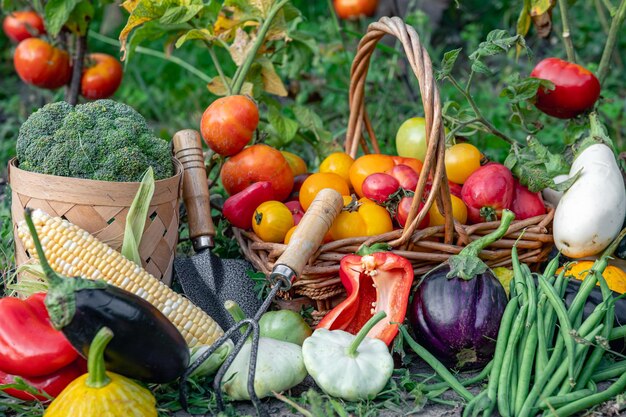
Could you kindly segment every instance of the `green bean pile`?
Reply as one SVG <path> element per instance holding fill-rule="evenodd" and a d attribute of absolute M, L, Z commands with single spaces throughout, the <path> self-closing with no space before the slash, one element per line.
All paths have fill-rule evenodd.
<path fill-rule="evenodd" d="M 463 416 L 491 416 L 496 410 L 503 417 L 527 417 L 540 414 L 566 417 L 600 404 L 626 391 L 626 359 L 604 367 L 598 367 L 609 346 L 609 341 L 626 337 L 626 326 L 614 326 L 614 297 L 602 275 L 610 256 L 625 233 L 623 232 L 594 265 L 568 308 L 563 300 L 568 281 L 565 276 L 566 268 L 557 276 L 558 256 L 551 260 L 543 274 L 533 274 L 527 266 L 519 261 L 516 248 L 512 250 L 514 279 L 511 283 L 511 297 L 502 317 L 493 359 L 479 376 L 460 382 L 440 363 L 413 340 L 403 328 L 403 335 L 412 349 L 436 371 L 443 382 L 422 386 L 428 397 L 451 388 L 467 401 Z M 588 297 L 598 281 L 604 298 L 587 318 L 583 319 L 583 309 Z M 488 375 L 488 382 L 485 388 L 476 395 L 471 394 L 465 387 Z M 603 391 L 598 391 L 596 383 L 618 378 Z"/>

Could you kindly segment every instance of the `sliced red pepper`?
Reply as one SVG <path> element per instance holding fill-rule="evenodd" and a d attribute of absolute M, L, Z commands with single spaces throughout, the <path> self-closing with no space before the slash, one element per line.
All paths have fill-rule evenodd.
<path fill-rule="evenodd" d="M 61 332 L 53 328 L 43 301 L 46 294 L 36 294 L 25 300 L 11 297 L 0 298 L 0 371 L 13 375 L 22 375 L 28 377 L 46 375 L 50 374 L 72 363 L 78 356 L 77 352 Z"/>
<path fill-rule="evenodd" d="M 317 327 L 331 330 L 340 329 L 355 335 L 373 315 L 380 311 L 386 311 L 387 317 L 371 329 L 367 336 L 380 339 L 388 345 L 392 342 L 398 331 L 398 325 L 393 323 L 402 323 L 405 317 L 410 293 L 414 275 L 411 263 L 405 258 L 390 252 L 377 252 L 367 255 L 348 255 L 342 258 L 340 265 L 340 278 L 347 292 L 347 298 L 328 313 Z"/>
<path fill-rule="evenodd" d="M 21 378 L 27 384 L 39 391 L 45 393 L 53 398 L 58 396 L 68 384 L 86 372 L 86 362 L 82 357 L 78 357 L 74 362 L 48 375 L 29 377 L 24 377 L 12 375 L 0 371 L 0 386 L 14 384 L 16 383 L 16 378 Z M 5 388 L 1 390 L 12 397 L 28 401 L 36 400 L 43 401 L 48 401 L 48 398 L 43 395 L 35 395 L 27 391 L 14 388 Z"/>

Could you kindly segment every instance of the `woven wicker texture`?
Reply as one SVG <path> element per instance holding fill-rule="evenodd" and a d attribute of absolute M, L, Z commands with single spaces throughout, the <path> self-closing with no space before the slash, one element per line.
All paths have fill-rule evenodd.
<path fill-rule="evenodd" d="M 355 158 L 360 146 L 365 153 L 380 153 L 380 148 L 365 108 L 365 93 L 366 79 L 371 57 L 379 40 L 388 34 L 399 39 L 409 64 L 418 81 L 424 109 L 428 142 L 427 151 L 413 202 L 405 228 L 381 235 L 340 240 L 323 245 L 304 270 L 302 276 L 295 282 L 291 291 L 279 305 L 284 308 L 300 308 L 302 304 L 308 302 L 315 307 L 314 321 L 318 320 L 345 296 L 338 274 L 340 260 L 345 255 L 357 251 L 361 245 L 385 242 L 392 246 L 394 252 L 411 260 L 416 275 L 422 275 L 458 252 L 471 241 L 496 229 L 500 222 L 490 222 L 464 226 L 452 218 L 450 192 L 444 166 L 445 143 L 440 96 L 434 75 L 431 61 L 415 30 L 398 18 L 383 17 L 377 22 L 370 24 L 367 32 L 360 42 L 351 70 L 351 81 L 349 94 L 350 114 L 344 150 Z M 553 240 L 550 228 L 554 212 L 553 208 L 548 207 L 548 214 L 512 223 L 504 238 L 481 252 L 480 256 L 491 267 L 511 265 L 511 248 L 517 242 L 520 260 L 531 264 L 543 261 L 551 249 Z M 235 236 L 242 248 L 243 252 L 256 268 L 268 274 L 286 245 L 263 242 L 254 233 L 236 229 Z M 437 204 L 441 212 L 445 214 L 445 225 L 418 230 L 417 227 L 433 204 Z M 432 178 L 432 191 L 428 196 L 422 209 L 418 210 L 429 177 Z M 304 301 L 297 296 L 307 297 Z"/>
<path fill-rule="evenodd" d="M 17 266 L 29 261 L 29 256 L 17 234 L 17 224 L 24 219 L 24 211 L 26 207 L 43 210 L 50 215 L 61 217 L 89 232 L 116 250 L 121 250 L 127 215 L 140 183 L 121 183 L 89 180 L 46 175 L 25 171 L 18 168 L 16 158 L 9 162 L 9 180 L 12 192 L 12 215 L 14 227 Z M 181 186 L 182 166 L 175 159 L 176 173 L 173 177 L 155 182 L 155 191 L 149 210 L 139 250 L 143 266 L 149 273 L 169 285 L 171 281 L 175 249 L 178 239 L 179 212 L 178 207 Z"/>

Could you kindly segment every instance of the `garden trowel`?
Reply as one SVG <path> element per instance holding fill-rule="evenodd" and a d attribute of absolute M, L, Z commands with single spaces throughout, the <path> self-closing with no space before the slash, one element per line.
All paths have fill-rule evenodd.
<path fill-rule="evenodd" d="M 215 228 L 212 221 L 207 177 L 200 136 L 196 130 L 187 129 L 177 132 L 172 139 L 175 156 L 184 167 L 183 182 L 183 199 L 187 212 L 190 238 L 196 253 L 189 258 L 175 258 L 174 265 L 176 277 L 187 297 L 206 312 L 224 329 L 230 328 L 235 323 L 223 306 L 226 300 L 234 300 L 239 304 L 248 317 L 252 317 L 261 305 L 254 288 L 254 282 L 248 275 L 248 271 L 253 271 L 251 264 L 241 259 L 223 259 L 212 254 L 211 250 L 214 246 Z"/>

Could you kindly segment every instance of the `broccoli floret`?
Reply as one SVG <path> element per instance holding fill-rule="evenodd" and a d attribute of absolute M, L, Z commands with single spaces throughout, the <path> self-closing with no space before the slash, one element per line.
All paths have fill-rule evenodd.
<path fill-rule="evenodd" d="M 18 136 L 17 153 L 20 168 L 30 171 L 54 175 L 111 181 L 139 181 L 148 166 L 152 166 L 157 180 L 173 176 L 170 148 L 167 142 L 155 136 L 142 116 L 130 106 L 110 100 L 98 100 L 73 107 L 65 102 L 53 103 L 45 106 L 31 115 L 21 128 Z"/>

